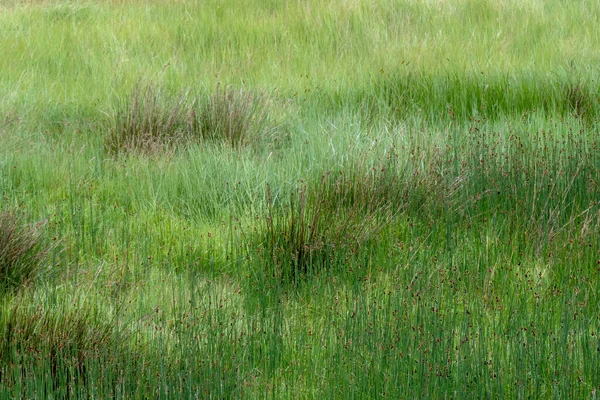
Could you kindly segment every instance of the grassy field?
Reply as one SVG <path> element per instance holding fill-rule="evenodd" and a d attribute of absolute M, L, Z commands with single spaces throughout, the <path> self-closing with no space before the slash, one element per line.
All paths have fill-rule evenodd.
<path fill-rule="evenodd" d="M 0 398 L 598 398 L 600 390 L 600 86 L 600 3 L 591 1 L 527 0 L 343 0 L 335 1 L 197 0 L 5 0 L 0 3 L 0 355 Z"/>

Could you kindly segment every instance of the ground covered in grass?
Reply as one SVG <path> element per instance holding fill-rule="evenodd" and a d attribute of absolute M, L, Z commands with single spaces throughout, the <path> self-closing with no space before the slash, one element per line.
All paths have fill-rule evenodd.
<path fill-rule="evenodd" d="M 595 398 L 600 390 L 600 139 L 599 132 L 600 5 L 592 2 L 452 0 L 448 1 L 98 1 L 8 0 L 0 5 L 0 262 L 0 396 L 4 398 L 526 398 Z"/>

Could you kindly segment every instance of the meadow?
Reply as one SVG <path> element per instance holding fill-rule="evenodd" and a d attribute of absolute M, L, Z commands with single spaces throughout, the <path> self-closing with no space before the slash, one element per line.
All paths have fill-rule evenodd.
<path fill-rule="evenodd" d="M 600 3 L 591 1 L 529 0 L 281 0 L 3 0 L 0 4 L 0 360 L 0 398 L 569 398 L 596 399 L 600 393 L 600 102 Z"/>

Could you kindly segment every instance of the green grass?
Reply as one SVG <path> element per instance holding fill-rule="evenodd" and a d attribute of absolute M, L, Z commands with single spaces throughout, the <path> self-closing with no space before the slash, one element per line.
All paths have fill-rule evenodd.
<path fill-rule="evenodd" d="M 600 141 L 598 137 L 600 34 L 596 28 L 600 7 L 593 2 L 531 1 L 238 1 L 10 1 L 0 5 L 0 10 L 0 158 L 0 280 L 6 283 L 0 293 L 0 398 L 38 398 L 595 398 L 600 388 L 600 208 Z"/>
<path fill-rule="evenodd" d="M 0 293 L 4 293 L 18 291 L 24 287 L 30 285 L 45 270 L 46 258 L 49 252 L 53 250 L 48 241 L 44 241 L 42 232 L 46 222 L 42 221 L 29 225 L 24 222 L 24 217 L 14 210 L 5 210 L 0 213 Z"/>

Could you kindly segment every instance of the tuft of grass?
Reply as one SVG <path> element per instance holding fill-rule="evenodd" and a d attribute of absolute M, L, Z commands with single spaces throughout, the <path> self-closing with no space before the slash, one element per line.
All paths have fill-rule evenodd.
<path fill-rule="evenodd" d="M 284 281 L 296 282 L 311 273 L 330 268 L 339 261 L 344 261 L 368 247 L 390 223 L 401 206 L 399 181 L 392 171 L 384 167 L 372 169 L 365 173 L 353 168 L 345 169 L 338 172 L 329 171 L 321 176 L 319 182 L 311 185 L 303 184 L 290 194 L 289 203 L 279 210 L 274 210 L 271 190 L 267 186 L 267 205 L 266 228 L 262 243 L 264 248 L 260 252 L 267 255 L 268 261 L 273 267 L 272 274 Z"/>
<path fill-rule="evenodd" d="M 110 154 L 124 153 L 135 150 L 144 153 L 154 153 L 172 150 L 180 145 L 194 143 L 198 144 L 205 143 L 222 144 L 231 148 L 237 149 L 261 142 L 265 139 L 273 139 L 272 133 L 278 129 L 270 117 L 265 96 L 240 89 L 218 86 L 214 92 L 206 97 L 193 94 L 191 89 L 180 92 L 177 96 L 169 95 L 165 90 L 151 85 L 144 86 L 137 85 L 127 100 L 121 104 L 115 113 L 114 120 L 104 146 Z"/>
<path fill-rule="evenodd" d="M 0 293 L 17 290 L 31 283 L 42 269 L 48 249 L 43 243 L 41 235 L 45 222 L 29 225 L 23 221 L 23 217 L 14 211 L 2 211 L 0 215 Z"/>
<path fill-rule="evenodd" d="M 269 115 L 265 106 L 267 102 L 261 95 L 230 87 L 218 87 L 204 102 L 200 102 L 198 108 L 195 133 L 200 135 L 202 140 L 226 144 L 232 148 L 240 148 L 256 142 L 273 128 L 269 126 Z"/>
<path fill-rule="evenodd" d="M 85 385 L 88 366 L 107 361 L 108 349 L 117 343 L 115 331 L 108 321 L 101 321 L 99 314 L 88 307 L 65 307 L 57 309 L 42 306 L 32 307 L 16 302 L 6 313 L 5 319 L 0 320 L 0 335 L 2 342 L 0 349 L 0 362 L 11 367 L 8 371 L 12 372 L 3 377 L 8 383 L 11 379 L 22 380 L 37 369 L 44 368 L 48 373 L 46 386 L 51 386 L 53 392 L 69 396 L 73 394 L 70 390 L 77 390 L 75 385 Z M 9 364 L 17 361 L 16 365 Z"/>
<path fill-rule="evenodd" d="M 595 112 L 595 107 L 593 95 L 591 94 L 589 89 L 586 86 L 570 84 L 565 86 L 564 91 L 566 106 L 573 114 L 574 116 L 586 121 L 593 119 Z"/>
<path fill-rule="evenodd" d="M 187 137 L 193 129 L 194 124 L 191 118 L 194 112 L 188 103 L 189 93 L 184 91 L 175 97 L 167 95 L 164 91 L 151 85 L 143 86 L 137 85 L 128 99 L 120 105 L 115 113 L 113 125 L 105 142 L 105 146 L 109 153 L 113 154 L 135 150 L 152 153 L 158 151 L 163 151 L 179 143 Z"/>

